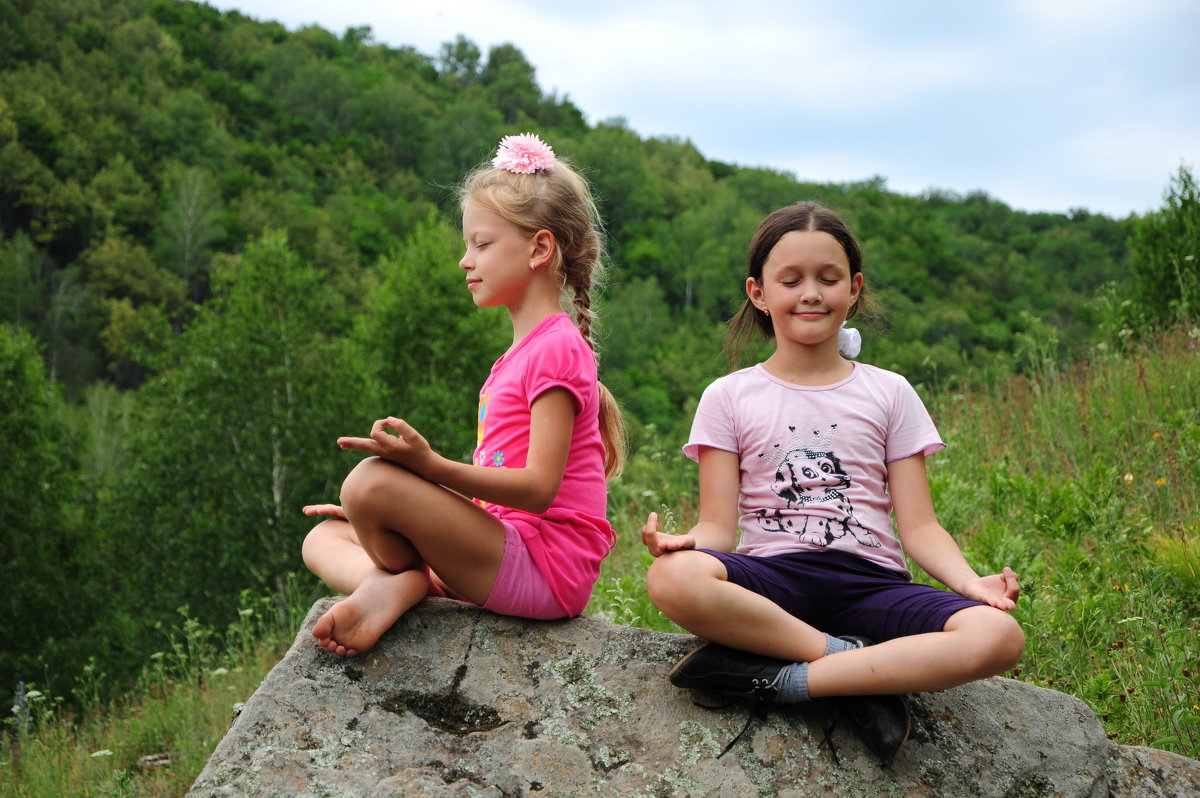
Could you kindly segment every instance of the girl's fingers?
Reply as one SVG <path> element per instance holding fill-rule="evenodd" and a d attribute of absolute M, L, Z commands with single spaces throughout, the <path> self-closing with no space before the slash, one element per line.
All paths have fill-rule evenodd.
<path fill-rule="evenodd" d="M 390 416 L 383 420 L 384 427 L 392 429 L 396 434 L 402 437 L 414 430 L 405 420 Z"/>
<path fill-rule="evenodd" d="M 310 516 L 317 515 L 326 515 L 335 516 L 341 518 L 345 517 L 344 512 L 341 506 L 332 504 L 319 504 L 317 505 L 308 505 L 302 508 L 303 513 Z"/>

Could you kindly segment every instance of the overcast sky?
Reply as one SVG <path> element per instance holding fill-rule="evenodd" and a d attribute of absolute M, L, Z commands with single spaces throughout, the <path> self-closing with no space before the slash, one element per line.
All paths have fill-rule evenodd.
<path fill-rule="evenodd" d="M 313 23 L 340 35 L 350 26 L 371 26 L 376 42 L 437 56 L 442 44 L 463 33 L 486 54 L 491 46 L 512 42 L 535 67 L 540 88 L 567 96 L 593 124 L 619 115 L 640 135 L 689 138 L 707 158 L 745 165 L 774 167 L 814 182 L 843 182 L 882 176 L 891 190 L 914 194 L 933 187 L 963 193 L 979 189 L 1018 209 L 1056 211 L 1080 208 L 1117 217 L 1159 209 L 1164 191 L 1181 164 L 1200 170 L 1200 3 L 1195 0 L 749 0 L 732 2 L 479 0 L 209 0 L 214 7 L 281 23 L 291 30 Z"/>

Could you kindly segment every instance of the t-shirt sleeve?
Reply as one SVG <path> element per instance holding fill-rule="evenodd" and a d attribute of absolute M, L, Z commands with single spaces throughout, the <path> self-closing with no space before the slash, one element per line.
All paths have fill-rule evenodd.
<path fill-rule="evenodd" d="M 576 413 L 580 412 L 589 399 L 591 387 L 596 383 L 596 363 L 594 353 L 580 337 L 562 334 L 548 335 L 545 344 L 530 358 L 530 365 L 525 377 L 526 395 L 531 406 L 540 395 L 553 388 L 560 387 L 567 389 L 575 399 Z"/>
<path fill-rule="evenodd" d="M 919 453 L 928 456 L 942 450 L 945 446 L 930 415 L 916 391 L 906 379 L 898 375 L 894 394 L 892 416 L 885 448 L 885 462 L 889 463 L 907 458 Z"/>
<path fill-rule="evenodd" d="M 726 451 L 740 452 L 731 409 L 731 399 L 726 381 L 719 379 L 709 385 L 702 394 L 697 406 L 688 441 L 683 448 L 684 456 L 698 462 L 700 447 L 706 446 Z"/>

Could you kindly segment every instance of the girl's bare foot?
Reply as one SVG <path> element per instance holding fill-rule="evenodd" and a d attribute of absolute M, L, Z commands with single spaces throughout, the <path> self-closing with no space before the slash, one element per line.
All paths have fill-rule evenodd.
<path fill-rule="evenodd" d="M 339 656 L 352 656 L 369 650 L 388 629 L 409 609 L 427 594 L 428 582 L 423 570 L 411 570 L 396 574 L 379 571 L 364 578 L 357 589 L 319 618 L 313 628 L 312 633 L 322 647 Z"/>

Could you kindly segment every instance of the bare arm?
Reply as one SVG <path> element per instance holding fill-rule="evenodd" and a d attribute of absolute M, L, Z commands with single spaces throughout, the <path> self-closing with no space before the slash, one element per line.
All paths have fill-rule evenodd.
<path fill-rule="evenodd" d="M 655 558 L 666 552 L 682 549 L 700 548 L 724 551 L 732 551 L 736 543 L 738 530 L 738 504 L 740 484 L 740 463 L 737 453 L 701 446 L 699 455 L 700 491 L 700 509 L 698 521 L 686 535 L 674 535 L 658 532 L 657 514 L 651 513 L 642 531 L 643 542 Z"/>
<path fill-rule="evenodd" d="M 1001 574 L 980 577 L 966 561 L 957 544 L 936 518 L 929 487 L 924 456 L 919 454 L 888 464 L 888 482 L 901 541 L 908 555 L 929 574 L 955 592 L 1004 610 L 1014 609 L 1019 593 L 1019 583 L 1016 574 L 1007 566 Z"/>
<path fill-rule="evenodd" d="M 570 446 L 575 412 L 575 400 L 565 388 L 553 388 L 538 396 L 532 405 L 529 451 L 524 468 L 502 468 L 482 467 L 450 460 L 433 451 L 425 439 L 404 420 L 392 417 L 376 421 L 369 438 L 342 437 L 338 442 L 341 447 L 366 451 L 410 470 L 455 491 L 484 501 L 533 513 L 542 513 L 549 507 L 561 486 Z"/>

